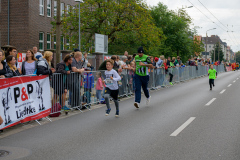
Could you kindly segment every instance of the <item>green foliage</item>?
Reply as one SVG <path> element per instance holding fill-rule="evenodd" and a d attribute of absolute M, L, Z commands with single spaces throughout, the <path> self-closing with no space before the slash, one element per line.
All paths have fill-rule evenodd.
<path fill-rule="evenodd" d="M 214 50 L 211 51 L 211 57 L 214 62 L 214 51 L 215 49 L 215 61 L 218 61 L 220 57 L 220 61 L 222 61 L 224 57 L 223 51 L 221 45 L 218 44 L 220 43 L 216 43 L 214 49 Z M 219 52 L 219 56 L 218 58 L 218 54 Z"/>
<path fill-rule="evenodd" d="M 136 53 L 139 46 L 143 46 L 146 54 L 159 57 L 160 55 L 171 56 L 181 56 L 183 61 L 185 61 L 196 53 L 199 53 L 204 50 L 202 43 L 193 38 L 195 33 L 190 28 L 191 19 L 184 9 L 180 9 L 176 12 L 170 10 L 164 5 L 160 3 L 156 6 L 149 8 L 143 0 L 119 0 L 115 1 L 111 0 L 85 0 L 81 5 L 81 46 L 82 51 L 94 52 L 94 37 L 95 33 L 108 35 L 109 41 L 109 54 L 123 54 L 125 50 L 132 54 Z M 69 39 L 69 49 L 71 50 L 78 47 L 78 32 L 79 18 L 78 11 L 79 6 L 77 4 L 74 9 L 73 6 L 62 18 L 61 28 L 63 36 Z M 56 25 L 53 21 L 53 34 L 55 31 Z"/>
<path fill-rule="evenodd" d="M 189 26 L 191 22 L 191 19 L 184 9 L 179 9 L 177 13 L 171 10 L 170 9 L 169 11 L 167 6 L 161 3 L 158 4 L 158 5 L 151 8 L 151 14 L 155 22 L 155 25 L 163 30 L 163 34 L 166 38 L 166 39 L 161 47 L 160 52 L 166 56 L 177 56 L 177 55 L 182 57 L 183 61 L 185 61 L 192 56 L 194 56 L 194 53 L 198 53 L 202 51 L 203 49 L 203 44 L 195 39 L 196 40 L 193 39 L 194 35 L 193 31 L 191 30 Z"/>
<path fill-rule="evenodd" d="M 239 50 L 236 54 L 236 62 L 240 63 L 240 52 Z"/>
<path fill-rule="evenodd" d="M 156 50 L 161 44 L 161 40 L 162 32 L 160 28 L 157 28 L 153 22 L 150 12 L 146 4 L 141 0 L 123 0 L 119 1 L 105 0 L 85 0 L 81 5 L 81 45 L 83 51 L 87 51 L 94 52 L 94 37 L 95 33 L 103 34 L 108 35 L 109 41 L 109 54 L 118 54 L 122 53 L 126 50 L 132 51 L 132 54 L 136 53 L 138 46 L 143 46 L 147 53 L 150 53 Z M 65 37 L 68 36 L 70 40 L 70 49 L 76 48 L 78 45 L 78 15 L 78 6 L 76 6 L 75 9 L 73 7 L 62 19 L 62 33 Z"/>

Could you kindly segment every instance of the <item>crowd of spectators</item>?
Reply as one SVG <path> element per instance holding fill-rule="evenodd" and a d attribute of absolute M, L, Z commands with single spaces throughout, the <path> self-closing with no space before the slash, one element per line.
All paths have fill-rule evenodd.
<path fill-rule="evenodd" d="M 26 50 L 26 60 L 21 64 L 21 68 L 17 62 L 16 63 L 17 49 L 13 47 L 7 50 L 5 54 L 1 49 L 0 52 L 0 78 L 6 78 L 24 75 L 49 75 L 51 82 L 51 86 L 54 91 L 52 102 L 52 105 L 59 100 L 64 110 L 68 110 L 69 108 L 66 103 L 66 97 L 69 92 L 69 104 L 73 107 L 91 103 L 91 99 L 93 91 L 91 90 L 95 87 L 96 92 L 94 94 L 96 95 L 97 101 L 101 101 L 104 93 L 105 84 L 102 82 L 104 78 L 101 72 L 94 74 L 91 72 L 94 67 L 88 62 L 87 53 L 82 54 L 77 48 L 71 54 L 67 54 L 63 59 L 63 61 L 57 64 L 55 69 L 52 62 L 53 58 L 53 53 L 49 51 L 42 53 L 38 52 L 37 47 L 33 47 L 33 50 Z M 183 68 L 186 66 L 196 66 L 196 71 L 199 66 L 206 66 L 210 64 L 219 65 L 224 63 L 222 62 L 210 62 L 210 59 L 205 60 L 194 57 L 190 59 L 184 64 L 180 57 L 165 57 L 162 55 L 159 57 L 150 57 L 153 67 L 148 69 L 151 73 L 150 69 L 155 69 L 154 74 L 156 74 L 155 79 L 155 86 L 161 86 L 165 80 L 165 75 L 169 75 L 169 84 L 173 86 L 174 68 Z M 113 69 L 117 71 L 121 78 L 122 79 L 118 83 L 120 91 L 119 95 L 127 96 L 127 93 L 134 93 L 135 85 L 134 73 L 135 65 L 135 58 L 136 54 L 131 55 L 130 56 L 126 50 L 122 56 L 114 55 L 110 57 L 114 61 L 114 65 Z M 101 71 L 106 70 L 106 61 L 104 61 L 97 70 Z M 79 95 L 82 88 L 83 90 L 83 95 Z M 234 68 L 240 68 L 237 63 Z M 97 80 L 95 84 L 94 75 Z M 61 73 L 61 77 L 56 73 Z"/>

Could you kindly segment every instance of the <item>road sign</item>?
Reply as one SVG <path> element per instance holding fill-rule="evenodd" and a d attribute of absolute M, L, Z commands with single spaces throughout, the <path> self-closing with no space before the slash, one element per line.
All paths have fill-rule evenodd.
<path fill-rule="evenodd" d="M 100 53 L 107 54 L 108 52 L 108 36 L 100 34 L 95 34 L 95 51 L 96 53 Z"/>

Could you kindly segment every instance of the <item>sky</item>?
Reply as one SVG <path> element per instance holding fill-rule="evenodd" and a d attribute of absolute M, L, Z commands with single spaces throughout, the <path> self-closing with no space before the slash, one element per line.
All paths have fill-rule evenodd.
<path fill-rule="evenodd" d="M 240 0 L 227 0 L 229 1 L 223 0 L 145 0 L 149 6 L 156 6 L 160 2 L 167 6 L 169 10 L 177 11 L 177 9 L 184 8 L 192 19 L 191 29 L 197 28 L 197 34 L 206 37 L 206 31 L 208 36 L 214 35 L 218 35 L 222 41 L 227 43 L 228 46 L 231 46 L 231 49 L 235 52 L 240 51 Z M 186 8 L 190 6 L 194 6 L 191 8 Z"/>

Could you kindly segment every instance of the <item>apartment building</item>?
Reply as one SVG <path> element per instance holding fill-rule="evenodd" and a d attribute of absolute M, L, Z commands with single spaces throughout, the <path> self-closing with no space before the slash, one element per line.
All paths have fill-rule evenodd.
<path fill-rule="evenodd" d="M 9 45 L 17 46 L 18 52 L 23 52 L 30 49 L 34 46 L 38 47 L 40 51 L 42 51 L 50 49 L 54 49 L 56 46 L 56 38 L 50 34 L 52 27 L 51 23 L 56 15 L 57 11 L 57 1 L 53 0 L 0 0 L 0 46 Z M 71 6 L 78 4 L 73 0 L 61 0 L 61 15 L 64 15 L 64 10 L 69 10 Z M 62 37 L 61 38 L 62 43 L 61 48 L 63 50 L 65 49 L 63 44 L 67 44 L 67 40 Z"/>

